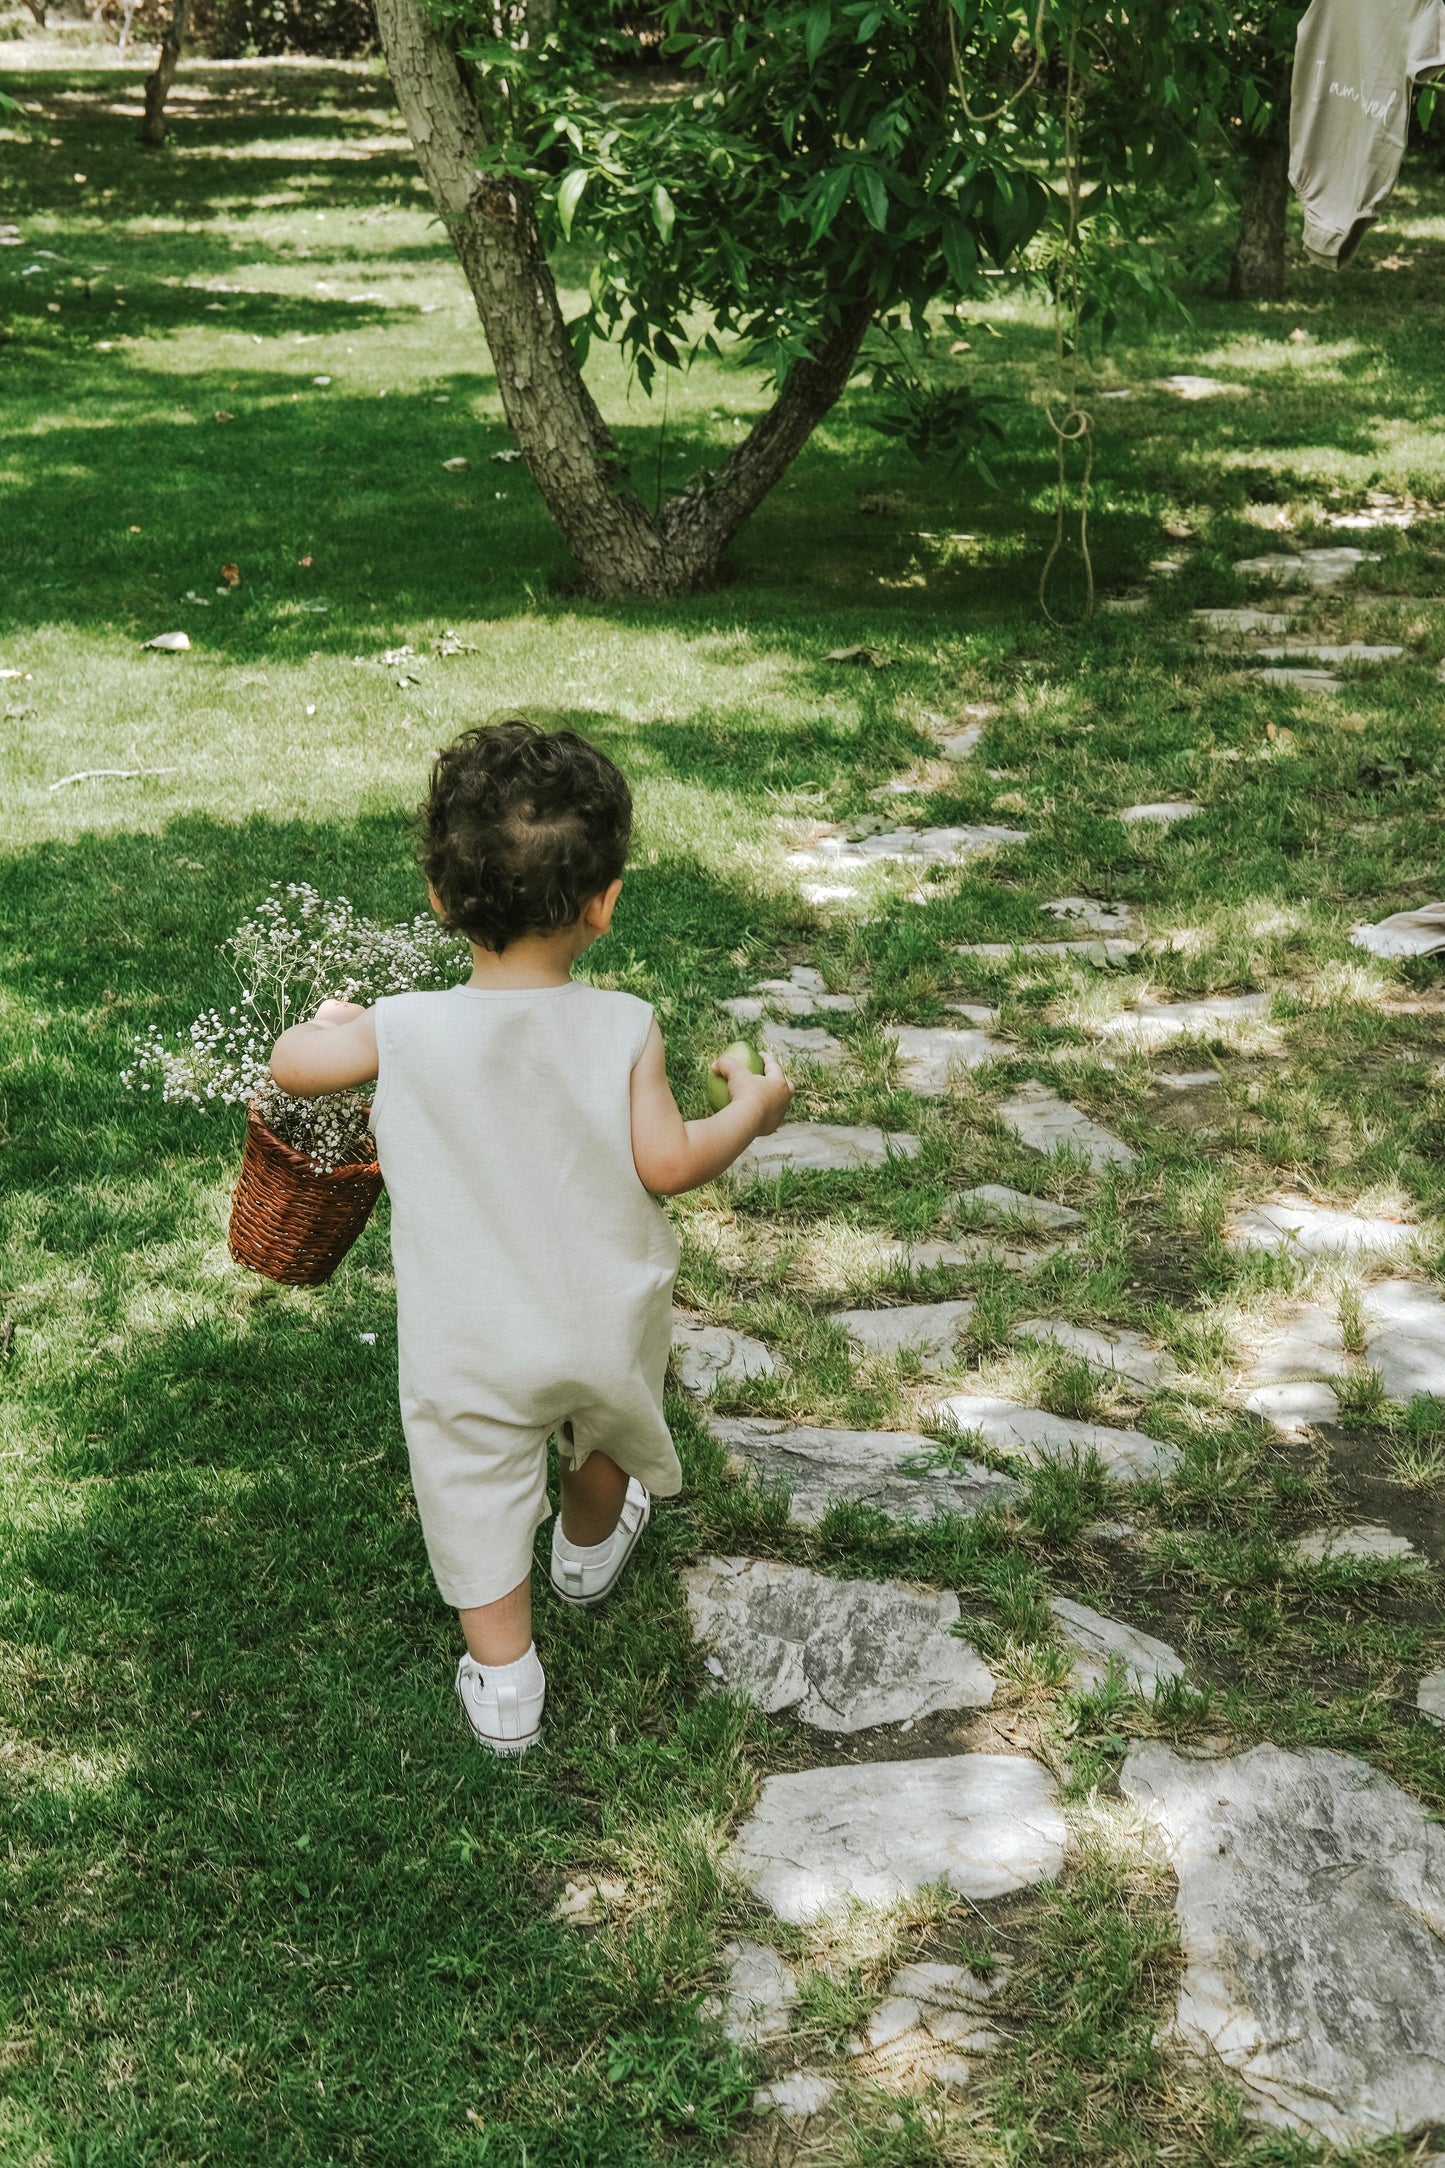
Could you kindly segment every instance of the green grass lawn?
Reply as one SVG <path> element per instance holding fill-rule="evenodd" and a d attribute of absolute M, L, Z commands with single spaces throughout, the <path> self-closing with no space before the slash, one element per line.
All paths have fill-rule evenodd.
<path fill-rule="evenodd" d="M 23 237 L 0 256 L 0 763 L 5 808 L 0 1381 L 0 2160 L 6 2168 L 273 2167 L 613 2168 L 752 2155 L 751 2068 L 699 2012 L 730 1934 L 771 1934 L 803 1965 L 806 2053 L 838 2054 L 900 1954 L 1008 1955 L 1008 2047 L 951 2113 L 859 2085 L 813 2159 L 854 2164 L 1290 2163 L 1315 2157 L 1304 2142 L 1250 2132 L 1230 2098 L 1157 2043 L 1178 1972 L 1167 1890 L 1109 1820 L 1112 1773 L 1133 1738 L 1327 1744 L 1363 1754 L 1436 1809 L 1445 1803 L 1445 1743 L 1413 1710 L 1414 1679 L 1443 1661 L 1438 1579 L 1393 1567 L 1301 1567 L 1286 1545 L 1321 1520 L 1388 1520 L 1440 1560 L 1445 1451 L 1439 1415 L 1360 1392 L 1328 1441 L 1282 1443 L 1227 1405 L 1229 1335 L 1292 1269 L 1223 1247 L 1228 1207 L 1287 1186 L 1445 1215 L 1445 1005 L 1437 966 L 1381 967 L 1347 944 L 1355 920 L 1440 894 L 1445 523 L 1335 536 L 1323 522 L 1376 488 L 1445 503 L 1439 340 L 1445 189 L 1422 163 L 1346 277 L 1296 272 L 1283 307 L 1219 304 L 1223 234 L 1196 236 L 1188 322 L 1133 327 L 1101 364 L 1095 521 L 1100 589 L 1119 594 L 1171 554 L 1145 611 L 1051 632 L 1031 597 L 1049 528 L 1048 323 L 1006 279 L 965 306 L 955 367 L 1005 403 L 997 486 L 947 487 L 890 452 L 855 394 L 744 535 L 725 592 L 665 608 L 582 603 L 506 429 L 469 297 L 424 199 L 382 78 L 364 68 L 186 66 L 165 154 L 137 148 L 138 72 L 1 74 L 39 134 L 0 131 L 6 210 Z M 1007 1348 L 1010 1325 L 1040 1309 L 1152 1331 L 1186 1373 L 1145 1415 L 1184 1450 L 1181 1474 L 1132 1501 L 1144 1535 L 1124 1552 L 1084 1533 L 1119 1504 L 1094 1470 L 1032 1476 L 1019 1512 L 910 1533 L 851 1510 L 807 1534 L 726 1475 L 692 1405 L 670 1403 L 690 1488 L 662 1512 L 618 1603 L 596 1618 L 538 1605 L 552 1692 L 546 1750 L 513 1769 L 478 1756 L 449 1696 L 457 1634 L 427 1575 L 399 1433 L 385 1205 L 332 1286 L 295 1292 L 243 1275 L 224 1248 L 240 1121 L 127 1096 L 117 1081 L 138 1033 L 178 1030 L 221 994 L 215 946 L 274 881 L 305 880 L 385 917 L 418 908 L 407 828 L 433 746 L 513 705 L 581 727 L 624 764 L 640 804 L 636 860 L 596 975 L 656 1002 L 685 1101 L 731 1028 L 715 1002 L 802 959 L 869 993 L 848 1078 L 804 1076 L 800 1112 L 920 1132 L 920 1158 L 902 1171 L 706 1191 L 676 1204 L 689 1306 L 762 1334 L 785 1359 L 731 1409 L 910 1428 L 919 1394 L 906 1366 L 852 1363 L 825 1310 L 868 1288 L 977 1294 L 973 1355 L 1066 1412 L 1133 1412 L 1072 1367 Z M 1076 1825 L 1077 1860 L 1060 1886 L 983 1912 L 931 1899 L 814 1944 L 751 1913 L 719 1872 L 727 1832 L 763 1773 L 844 1751 L 705 1692 L 675 1568 L 716 1549 L 948 1585 L 1003 1683 L 996 1715 L 1057 1772 Z M 998 701 L 980 756 L 916 803 L 928 821 L 1011 821 L 1029 845 L 927 884 L 883 876 L 859 905 L 801 904 L 783 850 L 930 752 L 919 717 Z M 1325 701 L 1267 687 L 1196 644 L 1186 608 L 1245 599 L 1232 560 L 1276 546 L 1362 540 L 1381 560 L 1307 608 L 1322 637 L 1399 639 L 1407 659 Z M 1230 1051 L 1211 1098 L 1166 1103 L 1137 1056 L 1103 1067 L 1084 1028 L 1147 984 L 1154 992 L 1275 993 L 1274 1023 Z M 1025 1284 L 1000 1265 L 901 1280 L 876 1237 L 941 1233 L 950 1192 L 984 1180 L 1046 1187 L 1087 1214 L 1085 1241 Z M 703 362 L 672 392 L 668 430 L 604 354 L 595 382 L 647 489 L 677 485 L 759 407 L 742 361 Z M 1045 1599 L 1072 1594 L 1173 1641 L 1199 1687 L 1160 1704 L 1067 1691 Z M 1144 1155 L 1114 1181 L 1032 1160 L 997 1124 L 996 1099 L 1069 1046 L 1068 1091 Z M 1123 971 L 959 959 L 953 945 L 1043 932 L 1038 902 L 1081 892 L 1131 903 L 1167 944 Z M 902 1091 L 877 1025 L 941 1020 L 945 1000 L 993 1000 L 1022 1056 L 935 1104 Z M 1191 796 L 1204 814 L 1167 835 L 1114 822 L 1119 806 Z M 552 1918 L 567 1880 L 623 1885 L 598 1926 Z M 1151 387 L 1177 370 L 1238 382 L 1241 394 L 1188 404 Z M 876 672 L 823 660 L 858 641 L 889 656 Z M 142 649 L 181 628 L 189 654 Z"/>

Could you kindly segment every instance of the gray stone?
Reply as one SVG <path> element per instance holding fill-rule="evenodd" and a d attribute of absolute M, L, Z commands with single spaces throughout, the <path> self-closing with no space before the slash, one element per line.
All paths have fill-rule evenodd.
<path fill-rule="evenodd" d="M 985 735 L 987 718 L 966 723 L 962 728 L 943 727 L 938 733 L 936 740 L 941 757 L 953 761 L 962 761 L 972 757 Z M 991 713 L 999 712 L 994 708 Z"/>
<path fill-rule="evenodd" d="M 1383 1526 L 1372 1524 L 1355 1524 L 1348 1527 L 1318 1529 L 1299 1539 L 1293 1547 L 1298 1557 L 1305 1562 L 1323 1563 L 1331 1559 L 1345 1557 L 1375 1562 L 1403 1559 L 1416 1555 L 1414 1543 Z"/>
<path fill-rule="evenodd" d="M 820 907 L 836 902 L 854 900 L 860 895 L 860 890 L 854 885 L 834 884 L 802 883 L 799 890 L 800 899 L 811 906 Z"/>
<path fill-rule="evenodd" d="M 961 1236 L 955 1240 L 906 1242 L 887 1238 L 882 1246 L 886 1255 L 897 1258 L 905 1270 L 917 1271 L 929 1268 L 968 1266 L 981 1261 L 998 1262 L 1013 1270 L 1031 1271 L 1068 1246 L 1060 1243 L 1043 1243 L 1031 1247 L 996 1236 L 975 1234 Z"/>
<path fill-rule="evenodd" d="M 1352 577 L 1362 563 L 1380 561 L 1379 554 L 1348 546 L 1313 548 L 1293 553 L 1279 553 L 1236 561 L 1234 571 L 1243 578 L 1256 578 L 1280 584 L 1297 584 L 1319 589 L 1334 586 Z"/>
<path fill-rule="evenodd" d="M 959 2013 L 940 2013 L 929 2021 L 928 2030 L 933 2037 L 941 2042 L 970 2053 L 980 2054 L 989 2052 L 1000 2043 L 1001 2035 L 993 2027 L 983 2026 Z"/>
<path fill-rule="evenodd" d="M 1257 672 L 1259 681 L 1289 690 L 1322 694 L 1332 694 L 1340 690 L 1342 681 L 1335 675 L 1322 669 L 1269 666 Z"/>
<path fill-rule="evenodd" d="M 943 1883 L 961 1896 L 984 1902 L 1059 1874 L 1067 1838 L 1052 1778 L 1029 1757 L 965 1753 L 941 1758 L 835 1767 L 772 1776 L 764 1783 L 756 1808 L 738 1835 L 731 1858 L 735 1871 L 759 1899 L 785 1921 L 806 1925 L 853 1901 L 889 1905 L 931 1884 Z"/>
<path fill-rule="evenodd" d="M 671 1352 L 681 1389 L 698 1394 L 710 1393 L 717 1381 L 740 1382 L 749 1378 L 773 1374 L 776 1366 L 770 1352 L 760 1341 L 726 1327 L 709 1325 L 673 1314 Z"/>
<path fill-rule="evenodd" d="M 1245 396 L 1253 387 L 1229 383 L 1196 374 L 1183 373 L 1173 375 L 1159 381 L 1158 387 L 1190 402 L 1221 396 Z"/>
<path fill-rule="evenodd" d="M 1087 1328 L 1054 1318 L 1029 1318 L 1013 1327 L 1013 1338 L 1048 1342 L 1096 1371 L 1113 1372 L 1145 1391 L 1153 1391 L 1178 1379 L 1179 1367 L 1166 1352 L 1153 1347 L 1140 1335 L 1125 1328 Z"/>
<path fill-rule="evenodd" d="M 822 1013 L 849 1013 L 858 1009 L 860 997 L 852 994 L 829 992 L 821 973 L 812 967 L 799 965 L 791 968 L 787 975 L 758 982 L 749 994 L 724 1001 L 720 1006 L 740 1021 L 758 1021 L 770 1008 L 794 1017 Z"/>
<path fill-rule="evenodd" d="M 1027 1146 L 1045 1154 L 1065 1148 L 1084 1157 L 1095 1172 L 1110 1164 L 1133 1165 L 1138 1155 L 1125 1143 L 1043 1085 L 1032 1081 L 1022 1084 L 1013 1096 L 998 1106 L 999 1119 Z"/>
<path fill-rule="evenodd" d="M 1445 947 L 1445 902 L 1392 914 L 1376 924 L 1355 926 L 1349 935 L 1352 943 L 1381 958 L 1435 954 Z"/>
<path fill-rule="evenodd" d="M 1235 1250 L 1291 1251 L 1310 1256 L 1358 1252 L 1388 1254 L 1402 1250 L 1415 1238 L 1416 1228 L 1401 1222 L 1320 1204 L 1307 1197 L 1281 1196 L 1263 1204 L 1251 1206 L 1236 1214 L 1227 1224 L 1223 1235 L 1227 1246 Z"/>
<path fill-rule="evenodd" d="M 897 1521 L 930 1520 L 946 1513 L 966 1517 L 1016 1499 L 1020 1487 L 1006 1476 L 970 1462 L 953 1471 L 937 1466 L 937 1442 L 921 1433 L 862 1431 L 790 1425 L 776 1418 L 709 1418 L 710 1433 L 767 1488 L 786 1490 L 790 1496 L 789 1518 L 798 1525 L 816 1526 L 835 1502 L 866 1504 Z"/>
<path fill-rule="evenodd" d="M 1167 1681 L 1184 1676 L 1184 1664 L 1175 1651 L 1165 1643 L 1072 1600 L 1058 1597 L 1049 1603 L 1063 1641 L 1075 1655 L 1070 1683 L 1086 1691 L 1105 1684 L 1112 1667 L 1118 1666 L 1130 1686 L 1143 1695 L 1152 1695 Z"/>
<path fill-rule="evenodd" d="M 972 1300 L 955 1300 L 933 1303 L 844 1310 L 832 1313 L 832 1319 L 855 1344 L 871 1353 L 894 1357 L 906 1351 L 917 1356 L 924 1371 L 936 1372 L 954 1366 L 956 1340 L 971 1316 L 975 1306 Z"/>
<path fill-rule="evenodd" d="M 1211 1070 L 1192 1072 L 1160 1072 L 1155 1074 L 1153 1082 L 1161 1088 L 1180 1093 L 1222 1085 L 1223 1079 L 1219 1072 Z"/>
<path fill-rule="evenodd" d="M 806 2122 L 823 2110 L 835 2095 L 836 2083 L 820 2071 L 796 2070 L 758 2089 L 752 2096 L 752 2105 L 756 2113 L 776 2113 L 789 2123 L 800 2124 Z"/>
<path fill-rule="evenodd" d="M 786 1171 L 835 1171 L 884 1166 L 892 1159 L 912 1158 L 919 1149 L 919 1137 L 907 1132 L 887 1133 L 871 1126 L 812 1123 L 786 1123 L 776 1133 L 756 1139 L 734 1162 L 734 1172 L 762 1179 L 773 1178 Z"/>
<path fill-rule="evenodd" d="M 846 1060 L 847 1049 L 835 1036 L 822 1028 L 785 1025 L 769 1020 L 764 1022 L 759 1036 L 762 1049 L 773 1054 L 782 1066 L 801 1060 L 831 1070 L 840 1069 Z"/>
<path fill-rule="evenodd" d="M 1408 1401 L 1416 1394 L 1445 1400 L 1445 1303 L 1432 1285 L 1392 1279 L 1366 1289 L 1361 1302 L 1367 1330 L 1366 1363 L 1379 1372 L 1387 1395 L 1391 1400 Z"/>
<path fill-rule="evenodd" d="M 921 829 L 906 824 L 884 834 L 866 836 L 854 841 L 842 836 L 824 837 L 811 849 L 790 853 L 786 863 L 795 868 L 821 868 L 901 861 L 920 863 L 958 863 L 984 852 L 1029 841 L 1026 832 L 989 824 Z"/>
<path fill-rule="evenodd" d="M 1169 1474 L 1180 1462 L 1179 1448 L 1136 1431 L 1060 1417 L 1002 1397 L 959 1393 L 933 1405 L 930 1419 L 966 1434 L 977 1434 L 992 1449 L 1037 1465 L 1047 1462 L 1068 1462 L 1092 1452 L 1096 1454 L 1114 1481 L 1129 1482 Z"/>
<path fill-rule="evenodd" d="M 1129 906 L 1104 904 L 1092 899 L 1071 896 L 1044 902 L 1038 908 L 1074 928 L 1081 928 L 1098 935 L 1126 935 L 1134 929 L 1134 915 Z"/>
<path fill-rule="evenodd" d="M 1416 1706 L 1426 1716 L 1437 1723 L 1445 1724 L 1445 1670 L 1438 1670 L 1421 1678 L 1417 1689 Z"/>
<path fill-rule="evenodd" d="M 1104 1519 L 1088 1524 L 1082 1533 L 1091 1540 L 1109 1542 L 1124 1542 L 1130 1540 L 1137 1531 L 1137 1523 L 1115 1519 Z"/>
<path fill-rule="evenodd" d="M 1051 1229 L 1080 1226 L 1084 1216 L 1072 1208 L 999 1184 L 982 1184 L 958 1193 L 951 1201 L 954 1207 L 974 1207 L 983 1218 L 991 1222 L 1016 1220 L 1025 1225 Z"/>
<path fill-rule="evenodd" d="M 1261 647 L 1256 652 L 1265 660 L 1286 662 L 1290 661 L 1335 664 L 1350 662 L 1379 663 L 1400 658 L 1405 652 L 1403 646 L 1354 642 L 1338 644 L 1293 641 L 1286 645 Z"/>
<path fill-rule="evenodd" d="M 875 2050 L 891 2044 L 918 2026 L 920 2015 L 918 2003 L 906 1997 L 891 1996 L 875 2010 L 868 2026 L 866 2037 L 868 2047 Z"/>
<path fill-rule="evenodd" d="M 1245 608 L 1205 608 L 1191 610 L 1190 615 L 1192 620 L 1209 630 L 1218 633 L 1282 635 L 1287 632 L 1292 621 L 1288 614 Z"/>
<path fill-rule="evenodd" d="M 695 1642 L 713 1644 L 726 1682 L 747 1694 L 767 1715 L 789 1711 L 801 1721 L 830 1733 L 843 1733 L 959 1708 L 988 1706 L 995 1680 L 975 1651 L 950 1631 L 960 1616 L 958 1599 L 952 1593 L 915 1590 L 896 1582 L 841 1580 L 777 1562 L 713 1557 L 683 1572 Z"/>
<path fill-rule="evenodd" d="M 1080 939 L 1055 941 L 1022 939 L 1011 943 L 993 942 L 957 945 L 954 954 L 991 960 L 1025 959 L 1060 960 L 1081 954 L 1097 961 L 1120 960 L 1138 954 L 1139 942 L 1121 939 Z"/>
<path fill-rule="evenodd" d="M 1148 608 L 1150 599 L 1147 593 L 1113 597 L 1107 597 L 1102 600 L 1100 607 L 1109 612 L 1121 614 L 1140 614 Z"/>
<path fill-rule="evenodd" d="M 950 1003 L 944 1005 L 949 1013 L 961 1016 L 972 1024 L 985 1028 L 995 1025 L 998 1020 L 998 1011 L 996 1007 L 977 1003 Z"/>
<path fill-rule="evenodd" d="M 1230 1760 L 1188 1758 L 1156 1744 L 1132 1749 L 1121 1772 L 1124 1794 L 1149 1807 L 1178 1879 L 1176 1906 L 1186 1963 L 1175 2023 L 1183 2044 L 1237 2074 L 1258 2119 L 1348 2149 L 1445 2121 L 1445 1833 L 1416 1801 L 1359 1758 L 1320 1748 L 1293 1754 L 1266 1744 Z"/>
<path fill-rule="evenodd" d="M 888 1983 L 888 1994 L 913 1998 L 920 2006 L 953 2011 L 972 2011 L 993 1998 L 1003 1980 L 987 1981 L 965 1966 L 925 1960 L 912 1962 L 901 1967 Z M 976 2016 L 970 2015 L 968 2022 L 977 2023 Z"/>
<path fill-rule="evenodd" d="M 1098 1034 L 1111 1040 L 1126 1039 L 1145 1047 L 1159 1046 L 1179 1038 L 1224 1036 L 1264 1017 L 1270 1007 L 1271 995 L 1261 993 L 1230 997 L 1224 996 L 1169 1002 L 1142 999 L 1097 1025 Z"/>
<path fill-rule="evenodd" d="M 1339 1412 L 1335 1394 L 1327 1379 L 1346 1376 L 1348 1365 L 1338 1316 L 1318 1304 L 1296 1303 L 1277 1315 L 1268 1338 L 1250 1361 L 1245 1378 L 1247 1410 L 1271 1422 L 1287 1436 L 1300 1436 L 1308 1426 L 1334 1420 Z"/>
<path fill-rule="evenodd" d="M 758 2047 L 788 2034 L 791 2009 L 797 1998 L 796 1975 L 774 1949 L 748 1939 L 728 1942 L 722 1953 L 730 1968 L 723 1992 L 703 2005 L 705 2014 L 720 2021 L 725 2036 L 740 2046 Z"/>
<path fill-rule="evenodd" d="M 1143 802 L 1121 810 L 1116 817 L 1122 822 L 1130 825 L 1149 824 L 1168 826 L 1197 816 L 1203 809 L 1196 803 L 1190 801 Z"/>
<path fill-rule="evenodd" d="M 974 1069 L 1012 1056 L 1017 1048 L 991 1038 L 986 1031 L 941 1027 L 900 1027 L 889 1027 L 898 1051 L 900 1083 L 920 1096 L 937 1097 L 946 1095 L 951 1075 L 957 1071 Z"/>
<path fill-rule="evenodd" d="M 934 2080 L 950 2093 L 961 2093 L 967 2089 L 971 2081 L 971 2067 L 967 2061 L 956 2055 L 947 2055 L 936 2059 L 932 2067 L 931 2074 Z"/>

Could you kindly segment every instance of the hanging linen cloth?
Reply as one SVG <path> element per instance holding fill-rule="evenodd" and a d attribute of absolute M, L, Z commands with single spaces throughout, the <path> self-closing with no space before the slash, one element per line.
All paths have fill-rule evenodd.
<path fill-rule="evenodd" d="M 1379 216 L 1394 187 L 1405 147 L 1412 87 L 1445 69 L 1445 0 L 1312 0 L 1298 28 L 1291 94 L 1289 178 L 1303 209 L 1305 250 L 1319 267 L 1336 271 L 1349 260 L 1366 230 Z"/>

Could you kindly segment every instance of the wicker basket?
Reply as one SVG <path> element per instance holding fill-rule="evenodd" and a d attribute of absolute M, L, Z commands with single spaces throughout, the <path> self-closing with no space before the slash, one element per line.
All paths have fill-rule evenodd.
<path fill-rule="evenodd" d="M 252 1270 L 284 1284 L 313 1286 L 325 1283 L 361 1233 L 384 1183 L 376 1162 L 321 1172 L 307 1157 L 278 1139 L 252 1107 L 248 1112 L 242 1167 L 232 1201 L 228 1243 L 232 1256 Z"/>

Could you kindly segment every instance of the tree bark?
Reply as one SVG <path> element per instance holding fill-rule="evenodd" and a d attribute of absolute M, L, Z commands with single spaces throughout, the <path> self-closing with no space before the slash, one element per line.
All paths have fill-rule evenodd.
<path fill-rule="evenodd" d="M 1289 150 L 1287 135 L 1280 133 L 1253 140 L 1247 146 L 1248 169 L 1242 194 L 1237 244 L 1230 271 L 1228 293 L 1229 299 L 1283 300 L 1285 287 L 1285 256 Z"/>
<path fill-rule="evenodd" d="M 163 34 L 156 67 L 145 81 L 145 106 L 140 138 L 148 146 L 161 147 L 166 139 L 166 105 L 176 74 L 189 22 L 191 0 L 173 0 L 172 11 Z"/>
<path fill-rule="evenodd" d="M 565 538 L 587 588 L 598 596 L 671 596 L 716 584 L 727 547 L 844 389 L 872 311 L 864 302 L 850 303 L 820 337 L 814 358 L 795 367 L 772 407 L 717 471 L 698 479 L 652 517 L 628 484 L 615 440 L 585 384 L 543 248 L 532 199 L 524 184 L 499 181 L 476 170 L 487 134 L 461 60 L 415 0 L 375 0 L 378 25 L 393 84 L 422 172 L 471 288 L 494 365 L 505 414 L 548 510 Z"/>
<path fill-rule="evenodd" d="M 38 26 L 42 28 L 46 27 L 47 19 L 47 0 L 26 0 L 27 5 Z"/>

